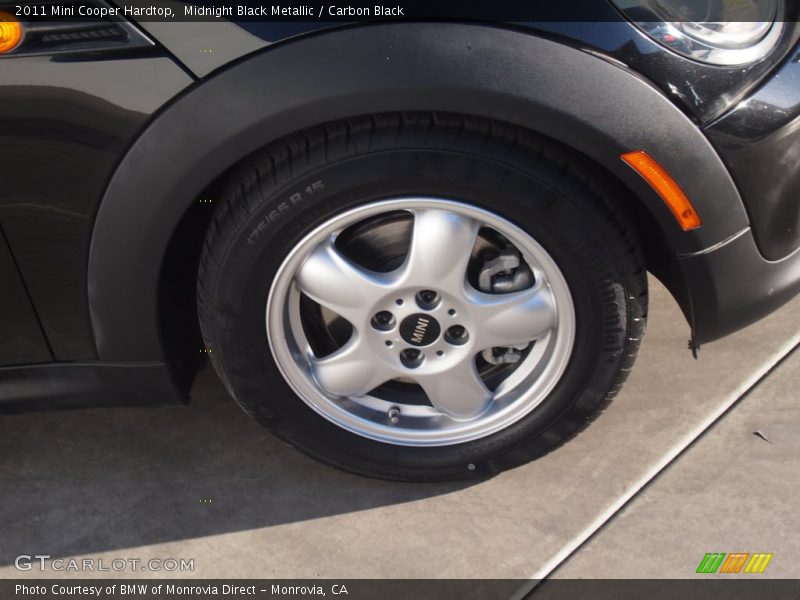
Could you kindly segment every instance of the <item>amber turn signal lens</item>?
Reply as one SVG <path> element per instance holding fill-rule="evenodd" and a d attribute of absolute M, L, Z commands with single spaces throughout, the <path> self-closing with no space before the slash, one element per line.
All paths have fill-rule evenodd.
<path fill-rule="evenodd" d="M 22 39 L 23 33 L 22 25 L 14 16 L 7 12 L 0 11 L 0 54 L 4 54 L 10 52 L 16 48 Z"/>
<path fill-rule="evenodd" d="M 691 202 L 678 184 L 659 163 L 643 150 L 639 150 L 623 154 L 619 157 L 630 166 L 652 186 L 669 208 L 683 230 L 688 231 L 696 229 L 702 226 L 701 219 Z"/>

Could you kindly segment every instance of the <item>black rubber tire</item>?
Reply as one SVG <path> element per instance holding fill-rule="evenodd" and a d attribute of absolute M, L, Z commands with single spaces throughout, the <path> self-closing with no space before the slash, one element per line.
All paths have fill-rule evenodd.
<path fill-rule="evenodd" d="M 485 119 L 456 114 L 377 114 L 328 124 L 285 138 L 244 161 L 224 186 L 202 253 L 198 286 L 198 305 L 202 331 L 213 364 L 230 393 L 253 418 L 281 438 L 322 461 L 355 473 L 396 480 L 445 480 L 483 477 L 529 461 L 551 450 L 584 428 L 618 392 L 633 364 L 645 327 L 647 304 L 646 273 L 635 230 L 605 177 L 580 157 L 528 131 Z M 403 447 L 376 442 L 345 431 L 314 412 L 291 391 L 273 361 L 264 324 L 266 301 L 273 277 L 288 252 L 312 229 L 348 207 L 399 195 L 424 195 L 453 198 L 491 210 L 528 231 L 554 258 L 568 281 L 576 307 L 577 327 L 574 351 L 564 376 L 546 400 L 526 417 L 496 434 L 467 443 L 431 448 Z"/>

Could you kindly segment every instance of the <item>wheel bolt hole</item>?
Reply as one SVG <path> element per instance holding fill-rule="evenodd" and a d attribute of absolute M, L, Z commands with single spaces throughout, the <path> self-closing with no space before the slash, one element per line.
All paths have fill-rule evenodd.
<path fill-rule="evenodd" d="M 396 320 L 392 313 L 385 311 L 380 311 L 374 315 L 371 321 L 372 327 L 380 331 L 389 331 L 395 326 Z"/>
<path fill-rule="evenodd" d="M 451 308 L 451 309 L 448 310 L 448 315 L 453 316 L 457 315 L 456 314 L 456 310 Z"/>
<path fill-rule="evenodd" d="M 405 302 L 401 299 L 397 299 L 396 302 L 396 303 L 398 306 L 402 306 L 404 303 Z"/>
<path fill-rule="evenodd" d="M 440 350 L 436 352 L 437 356 L 441 357 L 444 356 L 444 352 Z"/>
<path fill-rule="evenodd" d="M 423 290 L 416 293 L 415 299 L 419 307 L 424 310 L 432 310 L 440 303 L 441 299 L 438 293 L 432 290 Z"/>
<path fill-rule="evenodd" d="M 424 354 L 419 350 L 411 348 L 406 348 L 400 354 L 400 359 L 402 364 L 407 368 L 411 369 L 416 368 L 421 365 L 424 359 Z"/>
<path fill-rule="evenodd" d="M 385 343 L 385 344 L 387 347 L 391 347 L 393 346 L 393 342 L 389 340 L 388 339 Z"/>
<path fill-rule="evenodd" d="M 460 325 L 453 325 L 446 330 L 445 339 L 448 343 L 455 345 L 462 345 L 468 341 L 469 335 L 466 329 Z"/>

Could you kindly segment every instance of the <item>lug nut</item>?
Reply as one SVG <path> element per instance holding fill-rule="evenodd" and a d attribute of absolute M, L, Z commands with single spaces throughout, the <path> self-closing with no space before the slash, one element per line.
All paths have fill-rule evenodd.
<path fill-rule="evenodd" d="M 392 329 L 395 324 L 395 319 L 392 313 L 385 311 L 380 311 L 374 315 L 371 321 L 372 328 L 382 331 L 387 331 Z"/>
<path fill-rule="evenodd" d="M 416 301 L 419 307 L 424 310 L 431 310 L 439 304 L 440 300 L 439 294 L 432 290 L 422 290 L 416 294 Z"/>
<path fill-rule="evenodd" d="M 469 337 L 467 330 L 462 325 L 455 325 L 448 328 L 445 334 L 445 340 L 449 343 L 455 345 L 462 345 L 468 341 Z"/>
<path fill-rule="evenodd" d="M 406 348 L 400 354 L 400 359 L 403 365 L 408 368 L 416 368 L 423 362 L 424 356 L 422 352 L 416 349 L 410 348 Z"/>
<path fill-rule="evenodd" d="M 396 424 L 399 422 L 400 414 L 401 414 L 399 408 L 395 407 L 391 407 L 388 412 L 388 418 L 392 424 Z"/>

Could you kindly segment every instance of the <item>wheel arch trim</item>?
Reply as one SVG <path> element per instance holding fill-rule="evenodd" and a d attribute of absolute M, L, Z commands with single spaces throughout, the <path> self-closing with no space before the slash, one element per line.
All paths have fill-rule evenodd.
<path fill-rule="evenodd" d="M 695 124 L 648 82 L 610 62 L 565 45 L 517 31 L 490 26 L 446 23 L 372 25 L 329 31 L 265 49 L 207 78 L 163 110 L 134 143 L 112 177 L 100 206 L 92 233 L 87 280 L 91 319 L 101 361 L 164 361 L 158 318 L 158 285 L 162 261 L 175 227 L 208 184 L 248 154 L 292 132 L 337 119 L 368 113 L 418 110 L 463 113 L 502 120 L 554 138 L 589 156 L 620 179 L 655 217 L 673 256 L 697 252 L 721 242 L 749 224 L 737 189 L 712 146 Z M 703 229 L 682 233 L 665 205 L 649 185 L 619 159 L 621 153 L 639 148 L 656 157 L 684 188 L 704 220 Z"/>

